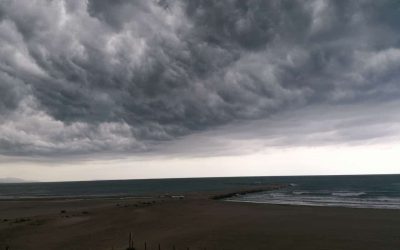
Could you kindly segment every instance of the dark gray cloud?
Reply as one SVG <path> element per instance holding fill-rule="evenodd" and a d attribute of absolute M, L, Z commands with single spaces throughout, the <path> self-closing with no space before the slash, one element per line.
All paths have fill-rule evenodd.
<path fill-rule="evenodd" d="M 152 150 L 156 144 L 164 145 L 181 137 L 244 121 L 264 119 L 268 127 L 269 117 L 310 107 L 326 107 L 346 104 L 346 109 L 364 111 L 375 106 L 383 107 L 399 97 L 400 61 L 400 3 L 396 1 L 375 1 L 369 0 L 345 2 L 323 0 L 297 1 L 148 1 L 108 0 L 84 1 L 77 0 L 25 1 L 3 0 L 0 4 L 0 153 L 6 155 L 71 155 L 101 152 L 142 152 Z M 330 141 L 334 143 L 378 137 L 385 121 L 374 126 L 366 126 L 372 122 L 366 117 L 355 124 L 369 129 L 362 131 L 354 128 L 354 124 L 344 124 Z M 314 137 L 298 137 L 291 126 L 282 126 L 287 129 L 268 129 L 274 137 L 285 137 L 278 144 L 290 145 L 289 136 L 296 139 L 296 144 L 322 143 Z M 322 125 L 302 132 L 310 135 L 321 131 Z M 261 131 L 245 132 L 247 137 L 258 136 Z M 324 110 L 315 108 L 315 115 Z"/>

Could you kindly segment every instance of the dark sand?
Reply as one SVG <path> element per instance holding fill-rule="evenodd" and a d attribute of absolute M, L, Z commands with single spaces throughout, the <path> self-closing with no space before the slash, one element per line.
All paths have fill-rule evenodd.
<path fill-rule="evenodd" d="M 158 198 L 142 200 L 134 199 L 49 200 L 13 201 L 0 201 L 0 249 L 5 249 L 6 244 L 10 246 L 10 250 L 50 249 L 97 249 L 127 249 L 129 232 L 134 235 L 136 249 L 144 249 L 144 242 L 147 241 L 147 249 L 158 249 L 156 244 L 161 243 L 161 249 L 172 249 L 172 244 L 176 245 L 176 249 L 217 249 L 221 250 L 250 249 L 294 249 L 299 250 L 303 249 L 334 250 L 339 249 L 364 250 L 368 249 L 379 250 L 400 249 L 400 210 L 383 210 L 272 205 L 228 202 L 209 199 L 209 195 L 192 195 L 183 199 L 169 198 Z"/>

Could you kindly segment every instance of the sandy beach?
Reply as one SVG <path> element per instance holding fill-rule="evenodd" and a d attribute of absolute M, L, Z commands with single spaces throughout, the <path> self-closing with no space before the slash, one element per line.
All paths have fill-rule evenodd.
<path fill-rule="evenodd" d="M 158 249 L 158 244 L 164 249 L 188 249 L 262 249 L 375 249 L 400 249 L 400 210 L 358 209 L 298 206 L 286 206 L 229 202 L 210 199 L 213 194 L 197 194 L 180 197 L 161 197 L 141 199 L 129 198 L 50 200 L 0 201 L 0 249 L 5 249 L 8 245 L 10 250 L 51 249 L 73 249 L 77 250 L 100 249 L 127 249 L 129 233 L 132 232 L 136 249 L 144 249 L 145 241 L 147 249 Z"/>

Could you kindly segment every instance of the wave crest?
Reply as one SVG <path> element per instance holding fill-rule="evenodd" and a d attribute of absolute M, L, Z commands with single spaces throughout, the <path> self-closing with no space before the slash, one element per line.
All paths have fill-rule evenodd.
<path fill-rule="evenodd" d="M 334 192 L 330 195 L 344 197 L 356 197 L 364 195 L 366 195 L 366 193 L 364 192 Z"/>

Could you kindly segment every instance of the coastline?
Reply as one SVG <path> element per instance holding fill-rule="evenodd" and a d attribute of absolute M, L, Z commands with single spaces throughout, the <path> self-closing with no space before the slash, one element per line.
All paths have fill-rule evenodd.
<path fill-rule="evenodd" d="M 144 249 L 143 245 L 145 241 L 149 249 L 157 249 L 157 244 L 161 244 L 162 249 L 172 249 L 173 244 L 178 249 L 232 249 L 364 249 L 398 249 L 400 242 L 397 234 L 400 230 L 400 210 L 361 209 L 281 205 L 229 202 L 212 199 L 215 195 L 224 195 L 220 192 L 199 192 L 187 194 L 170 194 L 163 196 L 153 195 L 153 199 L 118 198 L 75 200 L 26 200 L 0 201 L 0 249 L 4 249 L 7 244 L 11 250 L 50 249 L 74 249 L 78 250 L 97 249 L 119 250 L 126 249 L 129 232 L 133 233 L 136 249 Z M 225 194 L 242 192 L 246 190 L 239 191 L 227 190 Z"/>

